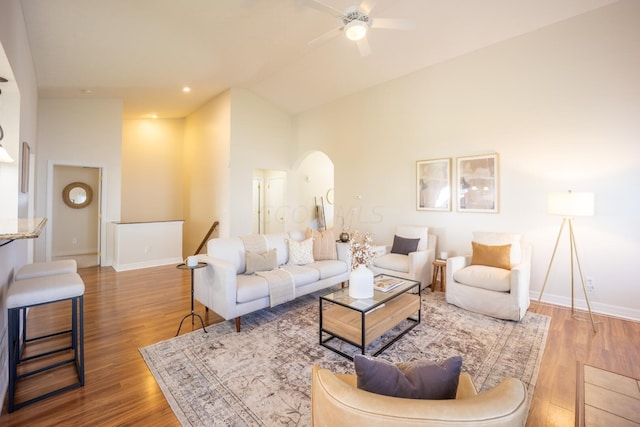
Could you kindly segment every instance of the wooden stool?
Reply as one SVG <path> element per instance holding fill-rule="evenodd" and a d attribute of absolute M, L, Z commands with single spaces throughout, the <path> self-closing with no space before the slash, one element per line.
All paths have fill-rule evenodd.
<path fill-rule="evenodd" d="M 446 260 L 435 259 L 433 263 L 432 291 L 440 291 L 445 292 L 446 288 Z M 440 276 L 440 280 L 438 281 L 438 275 Z M 437 288 L 436 285 L 439 282 L 439 286 Z"/>
<path fill-rule="evenodd" d="M 66 273 L 20 280 L 13 283 L 7 292 L 9 365 L 8 409 L 9 413 L 22 407 L 68 390 L 84 385 L 84 345 L 83 304 L 84 284 L 80 276 L 76 273 Z M 71 300 L 71 329 L 54 332 L 33 338 L 27 338 L 26 318 L 27 308 L 67 300 Z M 15 402 L 17 382 L 24 378 L 66 365 L 71 363 L 75 364 L 78 377 L 78 381 L 72 384 L 61 387 L 19 403 Z M 65 334 L 71 334 L 71 344 L 65 347 L 42 351 L 36 354 L 23 357 L 23 353 L 28 344 L 35 342 L 41 342 L 46 339 Z M 35 360 L 42 361 L 51 356 L 72 350 L 73 354 L 71 358 L 63 360 L 54 357 L 55 361 L 44 366 L 36 361 L 37 368 L 29 370 L 28 363 Z M 22 363 L 24 367 L 18 374 L 18 368 Z M 20 333 L 21 323 L 22 314 L 22 337 Z"/>

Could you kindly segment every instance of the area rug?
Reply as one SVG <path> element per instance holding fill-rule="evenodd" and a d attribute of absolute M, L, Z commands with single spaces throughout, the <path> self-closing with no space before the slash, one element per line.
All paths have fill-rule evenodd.
<path fill-rule="evenodd" d="M 318 332 L 318 293 L 269 309 L 262 310 L 242 317 L 242 331 L 236 334 L 234 321 L 229 321 L 209 326 L 207 334 L 199 330 L 140 349 L 149 368 L 181 424 L 187 426 L 310 426 L 311 365 L 316 364 L 336 372 L 353 373 L 353 362 L 319 345 Z M 471 375 L 478 390 L 483 391 L 493 387 L 506 377 L 520 378 L 527 387 L 530 403 L 543 353 L 550 321 L 549 317 L 529 312 L 521 322 L 504 321 L 466 311 L 446 303 L 444 294 L 426 291 L 422 297 L 422 322 L 377 357 L 394 362 L 428 358 L 436 362 L 455 355 L 463 355 L 463 370 Z M 347 344 L 341 348 L 350 352 Z"/>

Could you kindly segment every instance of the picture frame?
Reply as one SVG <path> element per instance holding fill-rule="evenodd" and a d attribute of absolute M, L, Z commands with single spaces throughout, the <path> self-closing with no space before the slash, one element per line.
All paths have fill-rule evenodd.
<path fill-rule="evenodd" d="M 495 213 L 499 213 L 499 156 L 496 152 L 491 154 L 462 157 L 457 157 L 457 211 L 462 212 Z"/>
<path fill-rule="evenodd" d="M 30 149 L 30 145 L 26 142 L 22 142 L 21 151 L 21 160 L 20 183 L 20 191 L 23 193 L 29 193 L 29 189 Z"/>
<path fill-rule="evenodd" d="M 452 158 L 440 158 L 442 159 L 421 160 L 416 162 L 416 209 L 420 211 L 451 211 L 451 170 Z"/>

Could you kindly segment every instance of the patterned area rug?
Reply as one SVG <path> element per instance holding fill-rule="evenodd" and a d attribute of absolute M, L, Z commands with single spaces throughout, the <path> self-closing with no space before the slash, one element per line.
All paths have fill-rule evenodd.
<path fill-rule="evenodd" d="M 353 363 L 318 344 L 318 294 L 302 297 L 292 302 L 243 316 L 241 333 L 235 333 L 235 323 L 231 321 L 209 326 L 206 334 L 199 330 L 140 349 L 147 364 L 180 422 L 187 426 L 310 426 L 310 374 L 312 365 L 316 364 L 336 372 L 354 373 Z M 526 384 L 531 400 L 551 318 L 529 312 L 521 322 L 502 321 L 460 309 L 445 302 L 443 293 L 432 293 L 427 290 L 422 295 L 423 312 L 421 323 L 377 357 L 395 362 L 423 358 L 439 361 L 455 355 L 463 355 L 463 370 L 471 375 L 477 388 L 481 391 L 491 388 L 506 377 L 518 377 Z"/>

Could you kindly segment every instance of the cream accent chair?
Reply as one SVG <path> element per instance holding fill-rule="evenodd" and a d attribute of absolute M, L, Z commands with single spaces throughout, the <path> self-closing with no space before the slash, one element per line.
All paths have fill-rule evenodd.
<path fill-rule="evenodd" d="M 312 416 L 311 425 L 315 427 L 360 426 L 369 427 L 422 426 L 448 427 L 469 425 L 474 426 L 523 426 L 527 416 L 527 392 L 523 383 L 517 378 L 507 378 L 491 390 L 478 394 L 469 375 L 465 372 L 460 375 L 456 399 L 442 400 L 430 400 L 399 398 L 377 394 L 358 389 L 356 374 L 337 374 L 317 366 L 312 366 Z"/>
<path fill-rule="evenodd" d="M 417 250 L 406 255 L 400 254 L 390 253 L 392 246 L 387 246 L 384 255 L 375 257 L 372 263 L 369 267 L 375 274 L 386 274 L 403 278 L 420 281 L 422 289 L 429 286 L 431 282 L 433 267 L 433 262 L 435 258 L 437 236 L 428 233 L 429 228 L 425 226 L 409 226 L 405 225 L 396 227 L 395 235 L 405 238 L 420 238 L 418 245 Z"/>
<path fill-rule="evenodd" d="M 446 277 L 446 301 L 467 310 L 502 319 L 518 321 L 524 317 L 530 304 L 529 293 L 531 262 L 531 244 L 522 241 L 521 234 L 482 232 L 473 232 L 473 241 L 486 245 L 502 245 L 511 244 L 510 260 L 511 270 L 485 266 L 470 265 L 472 255 L 451 257 L 447 260 Z"/>

